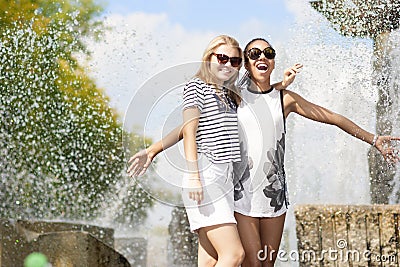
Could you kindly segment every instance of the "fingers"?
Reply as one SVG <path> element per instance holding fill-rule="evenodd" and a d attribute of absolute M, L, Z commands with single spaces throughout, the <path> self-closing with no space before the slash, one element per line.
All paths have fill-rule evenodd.
<path fill-rule="evenodd" d="M 135 154 L 129 159 L 128 163 L 130 163 L 137 159 L 139 159 L 139 160 L 144 157 L 147 157 L 148 155 L 147 150 L 145 149 L 143 149 L 141 150 Z"/>
<path fill-rule="evenodd" d="M 299 73 L 301 68 L 303 67 L 303 65 L 299 63 L 296 64 L 290 68 L 288 68 L 296 73 Z"/>
<path fill-rule="evenodd" d="M 145 149 L 143 149 L 134 155 L 128 160 L 128 164 L 130 164 L 127 170 L 127 174 L 128 173 L 130 177 L 140 176 L 144 174 L 150 165 L 152 161 L 152 160 L 149 156 L 149 155 Z"/>
<path fill-rule="evenodd" d="M 396 141 L 400 141 L 400 137 L 394 136 L 379 136 L 378 139 L 381 138 L 384 140 L 381 142 Z"/>
<path fill-rule="evenodd" d="M 295 75 L 300 72 L 300 69 L 304 66 L 301 64 L 295 64 L 295 65 L 285 70 L 285 73 L 289 76 Z"/>
<path fill-rule="evenodd" d="M 128 161 L 128 163 L 131 163 L 137 159 L 138 159 L 138 153 L 137 153 L 131 157 Z"/>
<path fill-rule="evenodd" d="M 198 189 L 196 190 L 190 191 L 189 194 L 189 198 L 197 202 L 198 206 L 201 203 L 204 197 L 203 195 L 203 191 L 202 189 Z"/>
<path fill-rule="evenodd" d="M 144 175 L 145 171 L 146 173 L 147 167 L 143 167 L 141 171 L 136 175 L 138 176 L 140 176 Z"/>
<path fill-rule="evenodd" d="M 287 69 L 287 74 L 297 75 L 296 74 L 297 72 L 293 69 Z"/>
<path fill-rule="evenodd" d="M 398 149 L 393 149 L 393 147 L 388 147 L 383 150 L 383 153 L 382 153 L 387 163 L 392 164 L 398 163 L 400 160 L 400 153 Z"/>
<path fill-rule="evenodd" d="M 131 164 L 127 170 L 128 175 L 133 178 L 134 177 L 142 176 L 146 171 L 150 163 L 149 161 L 144 164 L 140 164 L 140 160 L 139 159 L 135 159 Z"/>
<path fill-rule="evenodd" d="M 302 64 L 296 64 L 293 68 L 292 66 L 292 70 L 293 70 L 297 73 L 299 73 L 301 69 L 303 66 Z"/>
<path fill-rule="evenodd" d="M 299 69 L 303 67 L 303 64 L 297 63 L 294 65 L 294 68 Z"/>
<path fill-rule="evenodd" d="M 395 163 L 399 162 L 400 158 L 399 155 L 399 151 L 396 149 L 390 149 L 390 152 L 388 154 L 388 158 L 391 163 Z"/>
<path fill-rule="evenodd" d="M 379 136 L 377 141 L 380 143 L 376 145 L 380 147 L 378 148 L 384 157 L 387 163 L 392 164 L 398 163 L 400 160 L 400 153 L 398 148 L 396 148 L 396 144 L 391 142 L 392 141 L 399 141 L 400 137 L 384 136 Z"/>
<path fill-rule="evenodd" d="M 140 176 L 140 173 L 144 173 L 146 170 L 142 167 L 137 166 L 139 167 L 135 168 L 135 169 L 132 174 L 133 174 L 132 177 L 136 177 Z"/>
<path fill-rule="evenodd" d="M 189 192 L 189 198 L 196 201 L 201 202 L 203 199 L 203 193 L 202 189 L 197 189 L 199 190 L 193 190 Z"/>
<path fill-rule="evenodd" d="M 386 158 L 384 159 L 388 162 L 386 163 L 393 164 L 397 163 L 400 161 L 400 157 L 399 157 L 397 153 L 397 155 L 392 153 L 387 153 L 384 157 Z"/>
<path fill-rule="evenodd" d="M 135 176 L 140 176 L 144 175 L 144 174 L 147 170 L 147 169 L 150 165 L 151 161 L 149 158 L 146 163 L 142 166 L 141 171 L 138 170 L 136 173 L 137 175 Z"/>
<path fill-rule="evenodd" d="M 127 172 L 129 173 L 133 171 L 136 167 L 139 161 L 139 159 L 134 157 L 131 157 L 128 162 L 129 163 L 131 164 L 128 169 Z"/>
<path fill-rule="evenodd" d="M 139 166 L 135 166 L 133 167 L 128 171 L 128 175 L 133 178 L 134 177 L 138 176 L 139 173 L 142 172 L 142 168 L 139 167 Z"/>

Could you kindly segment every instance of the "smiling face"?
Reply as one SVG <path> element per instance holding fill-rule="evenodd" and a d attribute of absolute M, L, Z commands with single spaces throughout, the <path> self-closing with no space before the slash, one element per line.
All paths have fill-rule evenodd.
<path fill-rule="evenodd" d="M 270 82 L 270 76 L 275 66 L 275 59 L 269 59 L 265 57 L 264 53 L 261 53 L 260 58 L 253 60 L 248 57 L 248 62 L 246 59 L 245 67 L 249 72 L 251 76 L 256 83 L 265 83 Z M 271 46 L 266 41 L 262 40 L 256 40 L 248 45 L 246 53 L 253 48 L 259 48 L 262 52 L 266 48 Z"/>
<path fill-rule="evenodd" d="M 228 56 L 229 58 L 234 57 L 242 57 L 237 47 L 232 46 L 223 44 L 218 47 L 213 51 L 214 55 L 211 55 L 210 62 L 210 70 L 214 77 L 216 83 L 221 84 L 233 77 L 237 72 L 241 66 L 232 67 L 230 60 L 224 64 L 218 60 L 216 54 L 222 54 Z"/>

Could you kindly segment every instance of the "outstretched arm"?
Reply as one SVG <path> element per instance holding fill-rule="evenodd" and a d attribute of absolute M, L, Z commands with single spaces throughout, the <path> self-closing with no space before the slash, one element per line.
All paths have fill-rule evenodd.
<path fill-rule="evenodd" d="M 303 66 L 304 65 L 297 63 L 299 64 L 296 64 L 291 67 L 284 70 L 284 76 L 282 81 L 277 83 L 273 84 L 273 87 L 278 90 L 282 90 L 287 88 L 294 80 L 296 76 L 300 71 L 300 70 Z"/>
<path fill-rule="evenodd" d="M 376 147 L 388 162 L 396 163 L 400 160 L 398 150 L 392 146 L 391 141 L 394 140 L 399 141 L 400 137 L 384 136 L 379 136 L 375 137 L 375 135 L 363 129 L 347 118 L 339 114 L 333 112 L 323 107 L 317 105 L 306 100 L 297 94 L 288 90 L 284 90 L 284 107 L 285 117 L 287 117 L 292 111 L 302 116 L 312 120 L 333 125 L 335 125 L 344 131 L 353 136 Z"/>
<path fill-rule="evenodd" d="M 146 149 L 144 149 L 138 152 L 129 159 L 128 164 L 130 164 L 127 170 L 128 175 L 132 177 L 136 176 L 140 176 L 144 174 L 156 155 L 174 145 L 178 142 L 183 138 L 182 125 L 180 125 L 167 134 L 163 139 L 156 142 L 151 145 Z"/>

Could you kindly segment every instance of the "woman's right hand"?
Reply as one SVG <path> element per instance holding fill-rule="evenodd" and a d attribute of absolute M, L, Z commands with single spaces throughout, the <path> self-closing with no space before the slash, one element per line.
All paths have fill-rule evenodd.
<path fill-rule="evenodd" d="M 197 201 L 198 206 L 199 205 L 203 199 L 203 187 L 199 176 L 197 175 L 191 175 L 187 178 L 188 180 L 188 184 L 187 182 L 189 194 L 189 199 L 191 199 Z"/>
<path fill-rule="evenodd" d="M 286 89 L 294 80 L 296 76 L 300 71 L 303 66 L 302 64 L 297 63 L 291 67 L 284 70 L 284 77 L 282 83 L 283 90 L 284 89 Z"/>
<path fill-rule="evenodd" d="M 153 161 L 154 155 L 147 150 L 148 149 L 143 149 L 131 157 L 128 162 L 130 165 L 127 170 L 128 175 L 133 178 L 133 177 L 140 176 L 144 174 L 151 163 Z"/>

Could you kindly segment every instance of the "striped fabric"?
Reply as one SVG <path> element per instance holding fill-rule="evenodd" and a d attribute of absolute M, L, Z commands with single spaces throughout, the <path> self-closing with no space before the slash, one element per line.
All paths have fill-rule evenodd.
<path fill-rule="evenodd" d="M 206 155 L 209 160 L 214 163 L 224 163 L 241 161 L 238 131 L 237 108 L 236 104 L 228 97 L 225 89 L 217 93 L 215 87 L 207 84 L 198 78 L 193 78 L 188 82 L 184 88 L 183 97 L 183 109 L 198 107 L 200 114 L 199 123 L 196 136 L 196 140 L 198 153 L 202 153 Z"/>

